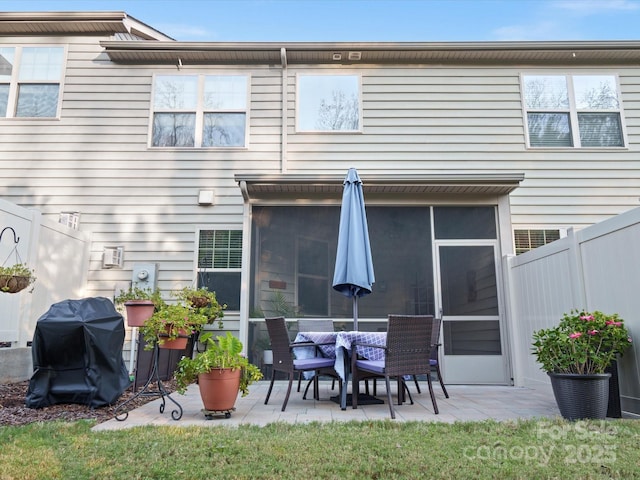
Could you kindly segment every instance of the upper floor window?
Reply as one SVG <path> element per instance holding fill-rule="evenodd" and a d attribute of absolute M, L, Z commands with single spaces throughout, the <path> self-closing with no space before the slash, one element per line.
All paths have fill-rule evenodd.
<path fill-rule="evenodd" d="M 523 75 L 522 79 L 524 104 L 528 128 L 529 146 L 534 147 L 623 147 L 624 143 L 619 94 L 616 76 L 602 74 L 600 75 Z"/>
<path fill-rule="evenodd" d="M 63 71 L 64 55 L 64 47 L 19 47 L 0 47 L 0 117 L 5 117 L 54 118 L 58 116 L 58 110 Z"/>
<path fill-rule="evenodd" d="M 247 100 L 248 92 L 248 78 L 243 75 L 157 75 L 154 81 L 152 138 L 151 147 L 246 147 Z"/>
<path fill-rule="evenodd" d="M 343 131 L 352 132 L 361 130 L 360 79 L 358 75 L 302 75 L 298 76 L 297 115 L 297 131 Z"/>

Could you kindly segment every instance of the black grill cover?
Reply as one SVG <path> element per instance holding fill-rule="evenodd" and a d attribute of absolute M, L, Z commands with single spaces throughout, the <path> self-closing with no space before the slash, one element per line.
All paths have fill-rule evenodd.
<path fill-rule="evenodd" d="M 119 398 L 130 383 L 128 372 L 122 356 L 122 350 L 125 334 L 123 317 L 115 309 L 110 299 L 100 297 L 75 300 L 66 300 L 55 304 L 37 321 L 32 346 L 33 370 L 26 398 L 26 407 L 39 408 L 55 404 L 68 403 L 84 404 L 94 408 L 112 404 Z"/>

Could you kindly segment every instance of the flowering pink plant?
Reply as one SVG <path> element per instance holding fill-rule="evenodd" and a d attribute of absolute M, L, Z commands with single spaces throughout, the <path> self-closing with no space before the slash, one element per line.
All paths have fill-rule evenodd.
<path fill-rule="evenodd" d="M 622 319 L 616 314 L 608 315 L 598 311 L 590 313 L 573 309 L 570 314 L 565 314 L 557 327 L 536 331 L 533 335 L 533 352 L 538 362 L 542 364 L 542 369 L 548 372 L 586 374 L 603 373 L 617 355 L 621 354 L 631 345 L 631 339 Z"/>

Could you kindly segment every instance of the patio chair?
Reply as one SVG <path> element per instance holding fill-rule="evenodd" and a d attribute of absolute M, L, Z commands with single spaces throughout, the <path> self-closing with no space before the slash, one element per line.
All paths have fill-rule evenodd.
<path fill-rule="evenodd" d="M 387 397 L 392 420 L 396 418 L 392 400 L 390 379 L 395 378 L 398 382 L 398 405 L 404 401 L 404 391 L 408 393 L 410 403 L 414 404 L 410 393 L 406 387 L 404 377 L 422 374 L 426 374 L 431 398 L 435 414 L 439 413 L 431 381 L 430 372 L 431 335 L 433 323 L 433 315 L 419 315 L 409 316 L 401 315 L 389 315 L 386 346 L 382 347 L 355 342 L 352 345 L 352 361 L 351 365 L 352 385 L 352 408 L 357 408 L 360 380 L 373 375 L 381 376 L 385 378 Z M 358 346 L 373 348 L 381 348 L 385 350 L 385 360 L 368 360 L 359 358 L 356 352 Z"/>
<path fill-rule="evenodd" d="M 273 358 L 272 377 L 266 398 L 264 403 L 267 404 L 272 391 L 277 371 L 284 372 L 288 378 L 288 387 L 281 411 L 285 411 L 290 394 L 295 374 L 300 372 L 311 371 L 315 372 L 314 379 L 308 384 L 303 396 L 305 399 L 309 387 L 313 382 L 314 388 L 314 399 L 319 400 L 318 383 L 317 379 L 320 372 L 326 375 L 332 373 L 337 379 L 338 375 L 334 369 L 335 359 L 318 356 L 307 359 L 294 359 L 292 348 L 308 345 L 317 349 L 317 345 L 313 343 L 291 343 L 285 321 L 284 317 L 266 318 L 265 320 L 273 352 Z"/>
<path fill-rule="evenodd" d="M 297 322 L 298 328 L 298 332 L 333 332 L 334 330 L 333 319 L 299 319 Z M 300 392 L 301 386 L 301 382 L 303 375 L 301 371 L 298 376 L 298 382 L 297 391 Z M 335 377 L 332 382 L 332 391 L 335 387 Z"/>
<path fill-rule="evenodd" d="M 444 384 L 441 372 L 439 366 L 439 347 L 442 345 L 439 341 L 440 334 L 441 318 L 435 318 L 433 322 L 431 342 L 430 364 L 432 368 L 435 368 L 438 379 L 446 399 L 450 397 L 449 396 Z M 413 375 L 413 379 L 418 393 L 422 393 L 419 386 L 417 376 Z"/>

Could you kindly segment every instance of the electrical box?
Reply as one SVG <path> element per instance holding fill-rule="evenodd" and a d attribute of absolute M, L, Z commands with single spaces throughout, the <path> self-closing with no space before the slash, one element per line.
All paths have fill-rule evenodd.
<path fill-rule="evenodd" d="M 132 287 L 136 287 L 142 289 L 155 290 L 157 285 L 157 264 L 153 263 L 137 263 L 133 265 L 132 278 Z"/>

